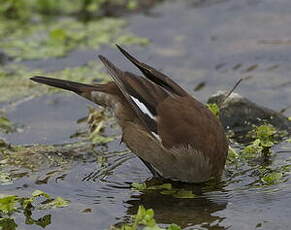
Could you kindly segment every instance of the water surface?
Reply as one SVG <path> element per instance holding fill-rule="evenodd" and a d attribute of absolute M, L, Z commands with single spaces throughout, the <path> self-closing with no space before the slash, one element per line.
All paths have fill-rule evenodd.
<path fill-rule="evenodd" d="M 283 182 L 273 185 L 259 186 L 258 170 L 260 166 L 267 166 L 273 169 L 279 168 L 283 165 L 290 165 L 291 157 L 291 145 L 285 142 L 274 146 L 272 156 L 266 161 L 227 166 L 228 172 L 217 186 L 201 185 L 189 186 L 199 197 L 192 199 L 179 199 L 163 195 L 158 192 L 143 192 L 133 191 L 130 187 L 131 182 L 143 182 L 152 176 L 137 158 L 122 145 L 118 140 L 87 152 L 84 157 L 76 159 L 64 156 L 67 162 L 61 166 L 52 164 L 44 165 L 33 172 L 21 167 L 16 169 L 12 167 L 17 173 L 25 172 L 23 176 L 15 177 L 14 184 L 0 186 L 0 193 L 25 195 L 36 189 L 40 189 L 54 196 L 60 196 L 71 201 L 69 208 L 51 210 L 52 222 L 46 229 L 82 229 L 85 225 L 87 229 L 106 229 L 112 224 L 121 223 L 137 211 L 138 204 L 154 209 L 157 222 L 161 224 L 175 223 L 187 229 L 290 229 L 291 191 L 290 174 L 285 174 Z M 128 17 L 130 30 L 152 41 L 148 47 L 130 47 L 129 50 L 146 63 L 150 64 L 167 73 L 196 97 L 203 102 L 213 93 L 221 89 L 229 89 L 240 77 L 253 76 L 239 87 L 237 91 L 256 103 L 279 111 L 291 105 L 290 75 L 291 47 L 290 12 L 291 2 L 287 0 L 243 0 L 239 1 L 231 0 L 207 1 L 172 1 L 161 4 L 145 15 L 135 15 Z M 88 128 L 84 125 L 76 122 L 87 114 L 87 102 L 75 95 L 67 93 L 60 93 L 25 100 L 16 106 L 5 105 L 9 119 L 23 127 L 21 132 L 6 135 L 1 134 L 9 143 L 25 145 L 38 144 L 61 144 L 74 142 L 78 139 L 70 137 L 77 131 Z M 68 66 L 80 65 L 90 60 L 97 59 L 94 51 L 74 51 L 68 57 L 57 59 L 26 61 L 27 66 L 55 70 Z M 117 51 L 109 47 L 103 47 L 100 52 L 122 67 L 137 72 Z M 28 226 L 19 222 L 19 229 L 42 229 L 38 226 Z M 107 132 L 119 133 L 117 128 L 108 128 Z M 199 84 L 204 85 L 199 91 L 192 90 Z M 101 156 L 105 159 L 105 163 L 97 163 Z M 286 117 L 291 115 L 291 109 L 285 112 Z M 81 212 L 88 208 L 92 209 L 90 213 Z M 81 151 L 75 154 L 84 155 Z"/>

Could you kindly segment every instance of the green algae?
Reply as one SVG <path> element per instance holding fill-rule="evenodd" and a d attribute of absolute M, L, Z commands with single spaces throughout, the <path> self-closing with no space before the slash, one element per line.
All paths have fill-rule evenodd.
<path fill-rule="evenodd" d="M 0 102 L 2 102 L 7 101 L 11 99 L 16 98 L 22 99 L 22 97 L 27 96 L 33 95 L 32 91 L 31 90 L 34 86 L 33 82 L 28 80 L 29 76 L 38 75 L 42 74 L 42 71 L 38 70 L 30 70 L 26 67 L 22 65 L 9 64 L 11 65 L 1 66 L 0 67 L 0 78 L 1 82 L 0 89 Z"/>
<path fill-rule="evenodd" d="M 237 160 L 238 160 L 240 156 L 236 150 L 237 149 L 232 148 L 234 147 L 229 146 L 227 158 L 227 164 L 231 164 L 237 162 Z"/>
<path fill-rule="evenodd" d="M 243 151 L 245 157 L 248 158 L 264 153 L 268 153 L 270 152 L 270 148 L 275 144 L 275 140 L 274 137 L 277 132 L 277 131 L 273 126 L 269 124 L 265 124 L 254 128 L 250 133 L 251 137 L 254 139 L 252 143 L 251 144 L 246 146 Z"/>
<path fill-rule="evenodd" d="M 7 145 L 0 148 L 0 169 L 4 169 L 8 171 L 12 168 L 19 169 L 26 169 L 30 171 L 37 171 L 44 168 L 48 168 L 54 166 L 62 167 L 71 165 L 74 160 L 81 160 L 86 159 L 86 157 L 94 151 L 94 147 L 91 142 L 85 140 L 71 144 L 57 145 L 38 145 L 26 146 L 6 144 Z M 4 175 L 10 176 L 8 172 Z"/>
<path fill-rule="evenodd" d="M 125 1 L 107 0 L 91 1 L 75 0 L 73 4 L 68 0 L 58 2 L 49 0 L 21 0 L 17 1 L 11 0 L 0 0 L 1 5 L 0 14 L 0 47 L 8 57 L 12 57 L 16 60 L 33 59 L 46 59 L 52 57 L 60 57 L 65 56 L 73 50 L 86 50 L 97 49 L 104 45 L 112 45 L 116 43 L 123 44 L 135 44 L 144 45 L 149 43 L 148 39 L 137 36 L 126 30 L 127 21 L 123 19 L 114 17 L 101 17 L 102 13 L 109 5 L 116 6 L 120 6 L 133 10 L 138 4 L 137 0 Z M 79 20 L 81 18 L 88 18 L 85 21 Z M 95 17 L 89 16 L 95 13 Z"/>
<path fill-rule="evenodd" d="M 74 81 L 86 83 L 90 83 L 94 80 L 101 82 L 108 81 L 109 79 L 105 73 L 101 71 L 102 65 L 97 63 L 97 61 L 92 61 L 85 64 L 86 65 L 70 68 L 66 68 L 60 71 L 53 72 L 49 73 L 45 73 L 40 70 L 31 70 L 23 65 L 10 64 L 3 67 L 0 66 L 0 78 L 1 82 L 0 89 L 0 102 L 3 102 L 14 99 L 14 100 L 29 96 L 41 95 L 46 93 L 59 91 L 53 88 L 33 83 L 29 78 L 33 76 L 39 75 L 43 75 Z"/>
<path fill-rule="evenodd" d="M 91 10 L 98 11 L 107 4 L 119 5 L 129 4 L 129 1 L 88 1 L 76 0 L 73 5 L 70 1 L 62 1 L 58 3 L 50 0 L 21 0 L 17 1 L 11 0 L 6 1 L 0 0 L 3 6 L 0 10 L 0 48 L 4 53 L 4 55 L 11 57 L 15 60 L 32 59 L 46 59 L 52 57 L 59 57 L 64 56 L 74 50 L 90 50 L 95 49 L 97 54 L 98 47 L 106 45 L 111 46 L 116 43 L 121 44 L 136 44 L 143 45 L 148 44 L 148 40 L 145 38 L 138 37 L 126 30 L 127 21 L 123 19 L 108 17 L 96 17 L 92 20 L 84 22 L 79 20 L 75 13 Z M 68 80 L 90 83 L 94 80 L 100 82 L 108 80 L 107 76 L 101 71 L 102 66 L 96 60 L 81 66 L 70 68 L 66 68 L 60 71 L 47 73 L 40 69 L 29 69 L 23 65 L 17 64 L 12 64 L 0 65 L 0 103 L 14 100 L 20 100 L 29 96 L 31 97 L 57 91 L 49 87 L 39 86 L 28 80 L 28 78 L 37 75 L 47 75 Z M 131 8 L 133 6 L 135 1 L 130 1 Z M 103 140 L 101 141 L 106 142 L 110 140 Z M 99 142 L 100 140 L 95 140 L 95 142 Z"/>
<path fill-rule="evenodd" d="M 75 161 L 85 161 L 89 159 L 96 159 L 97 163 L 101 157 L 105 163 L 106 159 L 96 152 L 96 145 L 103 145 L 114 140 L 116 138 L 109 136 L 105 136 L 103 132 L 107 123 L 108 118 L 103 111 L 99 111 L 93 108 L 89 108 L 88 118 L 83 120 L 89 124 L 89 129 L 79 134 L 77 142 L 69 144 L 57 145 L 34 145 L 26 146 L 9 144 L 0 139 L 1 143 L 0 148 L 0 184 L 9 184 L 19 177 L 24 176 L 32 172 L 36 172 L 42 169 L 51 167 L 66 168 L 71 167 Z M 103 151 L 101 151 L 102 155 Z"/>
<path fill-rule="evenodd" d="M 5 116 L 0 114 L 0 132 L 8 133 L 16 131 L 15 130 L 15 125 Z"/>
<path fill-rule="evenodd" d="M 164 228 L 159 227 L 154 218 L 154 210 L 152 209 L 147 209 L 142 206 L 139 206 L 139 207 L 136 214 L 131 217 L 131 222 L 127 224 L 124 224 L 120 227 L 111 226 L 110 230 L 136 230 L 140 229 L 147 230 L 182 230 L 180 229 L 182 228 L 175 224 L 171 224 Z"/>
<path fill-rule="evenodd" d="M 261 178 L 262 183 L 264 184 L 271 185 L 281 182 L 281 181 L 283 177 L 283 173 L 281 172 L 273 172 L 269 173 L 265 175 Z"/>
<path fill-rule="evenodd" d="M 147 6 L 148 1 L 138 0 L 72 0 L 74 1 L 68 0 L 59 1 L 51 0 L 0 0 L 1 7 L 0 9 L 1 17 L 6 19 L 13 20 L 19 20 L 23 22 L 27 22 L 31 21 L 31 16 L 35 17 L 40 15 L 45 16 L 68 15 L 73 15 L 81 19 L 86 20 L 103 16 L 110 14 L 119 15 L 124 12 L 128 12 L 135 11 L 138 9 L 147 8 L 151 6 L 155 1 L 150 1 Z M 114 12 L 111 10 L 114 9 Z"/>
<path fill-rule="evenodd" d="M 70 68 L 66 68 L 60 71 L 52 73 L 56 77 L 58 77 L 67 80 L 89 83 L 93 81 L 94 80 L 98 80 L 98 82 L 107 81 L 110 79 L 107 74 L 102 71 L 103 65 L 99 63 L 98 64 L 99 60 L 95 60 L 97 61 L 91 61 L 86 64 L 82 66 L 74 67 Z"/>
<path fill-rule="evenodd" d="M 172 185 L 169 183 L 161 184 L 157 185 L 153 185 L 149 186 L 145 183 L 137 183 L 135 182 L 131 184 L 131 187 L 135 190 L 140 190 L 138 191 L 147 190 L 161 190 L 165 189 L 166 190 L 170 190 L 172 189 Z"/>
<path fill-rule="evenodd" d="M 14 230 L 16 229 L 18 225 L 15 223 L 14 219 L 10 218 L 6 217 L 8 218 L 0 218 L 0 225 L 1 229 L 6 230 L 4 229 Z"/>
<path fill-rule="evenodd" d="M 39 210 L 57 208 L 61 208 L 69 206 L 69 201 L 65 200 L 60 197 L 53 198 L 48 194 L 40 190 L 36 190 L 28 197 L 21 197 L 14 195 L 0 195 L 0 228 L 4 230 L 12 230 L 17 228 L 17 225 L 14 220 L 14 215 L 21 213 L 25 218 L 25 223 L 29 225 L 33 225 L 34 224 L 40 226 L 44 228 L 51 223 L 51 216 L 52 215 L 48 214 L 38 219 L 33 219 L 32 215 L 35 210 Z"/>
<path fill-rule="evenodd" d="M 218 105 L 215 103 L 211 103 L 206 105 L 211 112 L 216 116 L 219 117 L 220 110 Z"/>
<path fill-rule="evenodd" d="M 52 156 L 51 157 L 49 153 L 57 152 L 59 149 L 53 146 L 38 145 L 32 146 L 18 146 L 10 145 L 5 148 L 0 149 L 1 158 L 4 159 L 0 163 L 0 167 L 7 167 L 7 166 L 19 168 L 23 168 L 28 169 L 33 171 L 44 167 L 48 167 L 50 165 L 60 165 L 66 163 L 66 159 L 58 155 Z"/>
<path fill-rule="evenodd" d="M 127 24 L 125 20 L 116 18 L 101 18 L 101 19 L 84 23 L 70 17 L 66 17 L 49 21 L 20 26 L 17 27 L 17 23 L 13 24 L 13 30 L 5 27 L 11 24 L 6 25 L 6 22 L 0 20 L 0 47 L 4 52 L 5 54 L 18 60 L 27 59 L 46 59 L 50 57 L 59 57 L 67 55 L 71 51 L 77 49 L 89 50 L 90 49 L 97 49 L 104 45 L 111 45 L 116 43 L 123 44 L 137 44 L 144 45 L 148 43 L 147 39 L 138 37 L 128 32 L 125 28 Z"/>
<path fill-rule="evenodd" d="M 288 134 L 277 129 L 266 122 L 264 125 L 256 126 L 246 135 L 252 139 L 252 142 L 239 145 L 238 143 L 233 143 L 233 148 L 229 147 L 226 169 L 227 173 L 230 173 L 234 175 L 240 175 L 240 174 L 248 171 L 252 172 L 251 175 L 254 181 L 249 184 L 249 187 L 258 189 L 270 187 L 271 189 L 273 184 L 278 186 L 287 182 L 290 176 L 291 169 L 289 160 L 281 160 L 279 156 L 283 154 L 277 150 L 276 144 L 281 144 L 282 140 L 288 143 Z"/>
<path fill-rule="evenodd" d="M 89 132 L 88 130 L 87 136 L 88 140 L 93 144 L 105 144 L 110 142 L 114 140 L 116 138 L 109 136 L 104 136 L 103 134 L 103 130 L 105 129 L 108 118 L 105 113 L 105 110 L 99 110 L 92 107 L 89 107 L 89 114 L 87 120 L 88 123 L 90 127 Z"/>
<path fill-rule="evenodd" d="M 186 199 L 196 198 L 197 196 L 191 190 L 187 190 L 179 188 L 175 188 L 171 185 L 173 184 L 168 183 L 153 185 L 148 185 L 145 183 L 135 183 L 137 182 L 133 183 L 132 182 L 131 186 L 133 190 L 144 191 L 142 192 L 158 190 L 162 195 L 167 195 L 171 196 L 175 198 Z"/>
<path fill-rule="evenodd" d="M 12 184 L 16 180 L 25 176 L 33 175 L 33 173 L 45 169 L 52 167 L 58 167 L 61 171 L 72 166 L 76 160 L 80 161 L 89 158 L 94 150 L 93 145 L 90 143 L 78 142 L 80 143 L 76 143 L 56 146 L 44 145 L 25 146 L 13 145 L 8 144 L 4 147 L 0 148 L 0 185 L 8 184 Z M 44 180 L 38 179 L 37 183 L 43 183 L 54 175 L 48 175 Z"/>

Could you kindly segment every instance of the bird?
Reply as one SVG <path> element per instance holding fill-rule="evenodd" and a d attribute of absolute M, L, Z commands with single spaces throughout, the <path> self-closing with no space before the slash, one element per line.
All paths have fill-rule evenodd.
<path fill-rule="evenodd" d="M 154 177 L 159 177 L 167 180 L 191 183 L 202 183 L 214 179 L 220 178 L 223 174 L 228 151 L 228 141 L 220 121 L 206 106 L 193 97 L 169 77 L 156 69 L 140 61 L 119 45 L 116 45 L 120 52 L 139 69 L 142 75 L 138 75 L 120 69 L 102 55 L 98 56 L 113 80 L 100 84 L 86 84 L 42 76 L 35 76 L 29 79 L 35 82 L 71 91 L 91 101 L 112 111 L 122 131 L 121 141 L 125 143 L 130 150 L 138 156 Z"/>

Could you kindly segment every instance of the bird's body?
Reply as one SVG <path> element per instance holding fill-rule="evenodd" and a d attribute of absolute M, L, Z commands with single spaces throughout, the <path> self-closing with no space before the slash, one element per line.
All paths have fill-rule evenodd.
<path fill-rule="evenodd" d="M 194 98 L 169 78 L 148 65 L 140 62 L 130 55 L 123 49 L 118 47 L 127 58 L 140 69 L 144 76 L 138 76 L 128 72 L 124 72 L 116 67 L 103 56 L 99 56 L 102 62 L 103 62 L 114 81 L 104 84 L 89 85 L 56 79 L 43 77 L 33 77 L 32 80 L 38 82 L 72 91 L 102 106 L 109 108 L 113 111 L 122 130 L 122 139 L 132 151 L 141 159 L 154 175 L 158 175 L 168 179 L 194 183 L 203 182 L 208 180 L 213 177 L 219 177 L 223 171 L 228 149 L 228 143 L 221 125 L 219 121 L 208 108 Z"/>

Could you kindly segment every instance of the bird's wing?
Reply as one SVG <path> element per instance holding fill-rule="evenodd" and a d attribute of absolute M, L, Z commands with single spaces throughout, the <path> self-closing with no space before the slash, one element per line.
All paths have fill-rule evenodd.
<path fill-rule="evenodd" d="M 140 76 L 137 76 L 131 73 L 122 71 L 114 65 L 106 58 L 100 55 L 99 57 L 105 66 L 109 73 L 129 104 L 144 127 L 153 137 L 157 138 L 157 107 L 159 103 L 169 96 L 168 92 L 158 85 Z"/>
<path fill-rule="evenodd" d="M 123 55 L 137 67 L 139 68 L 146 78 L 159 85 L 168 91 L 179 96 L 187 96 L 188 94 L 187 92 L 172 80 L 166 75 L 160 72 L 154 68 L 146 64 L 139 61 L 125 50 L 118 45 L 116 45 Z"/>

